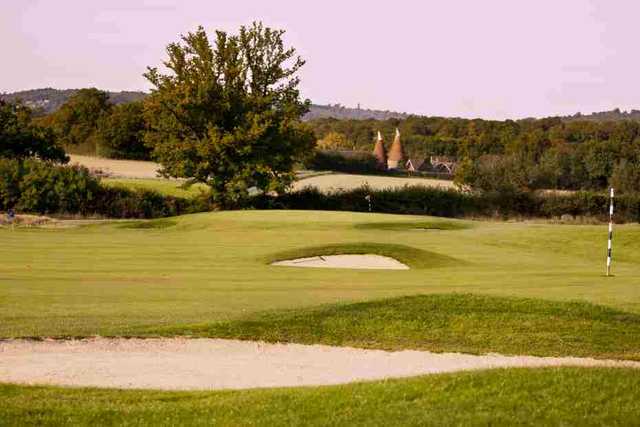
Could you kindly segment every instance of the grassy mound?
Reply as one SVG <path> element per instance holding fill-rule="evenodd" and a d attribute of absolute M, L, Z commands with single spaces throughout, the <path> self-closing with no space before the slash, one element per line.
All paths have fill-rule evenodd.
<path fill-rule="evenodd" d="M 319 343 L 331 345 L 393 350 L 416 349 L 445 352 L 522 354 L 544 356 L 588 356 L 602 358 L 640 360 L 640 315 L 627 313 L 606 307 L 580 302 L 555 302 L 533 299 L 454 294 L 405 297 L 361 303 L 324 306 L 317 308 L 263 313 L 243 320 L 165 329 L 152 331 L 164 335 L 187 334 L 196 336 L 313 344 Z"/>
<path fill-rule="evenodd" d="M 380 230 L 393 231 L 416 230 L 460 230 L 472 228 L 472 223 L 463 221 L 443 220 L 433 220 L 429 221 L 409 222 L 376 222 L 355 224 L 353 228 L 365 230 Z"/>
<path fill-rule="evenodd" d="M 514 369 L 427 376 L 417 378 L 326 387 L 206 392 L 176 392 L 42 387 L 0 386 L 0 424 L 15 425 L 187 425 L 487 425 L 629 425 L 640 418 L 640 375 L 633 369 L 547 368 L 543 369 Z"/>
<path fill-rule="evenodd" d="M 358 243 L 338 244 L 308 247 L 300 248 L 276 253 L 265 258 L 267 263 L 307 257 L 334 255 L 371 254 L 390 257 L 395 259 L 414 269 L 418 269 L 444 267 L 448 267 L 465 264 L 463 262 L 454 258 L 433 252 L 404 245 L 394 244 L 370 243 Z"/>
<path fill-rule="evenodd" d="M 120 228 L 131 229 L 162 229 L 174 226 L 179 223 L 175 220 L 163 218 L 163 219 L 150 220 L 144 221 L 128 221 L 121 225 L 120 224 Z"/>

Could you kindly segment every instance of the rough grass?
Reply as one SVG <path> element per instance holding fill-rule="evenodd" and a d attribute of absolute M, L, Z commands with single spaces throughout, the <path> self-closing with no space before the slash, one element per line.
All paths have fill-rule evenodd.
<path fill-rule="evenodd" d="M 543 369 L 515 369 L 436 375 L 407 379 L 324 387 L 294 388 L 212 392 L 177 392 L 41 387 L 24 387 L 0 384 L 0 424 L 8 426 L 45 425 L 268 425 L 434 425 L 552 425 L 565 426 L 634 425 L 640 417 L 640 373 L 630 369 L 571 368 L 547 368 Z"/>
<path fill-rule="evenodd" d="M 558 356 L 587 356 L 599 358 L 640 360 L 640 315 L 582 302 L 553 302 L 541 300 L 452 294 L 404 297 L 386 300 L 326 306 L 317 308 L 262 313 L 243 320 L 151 330 L 147 333 L 172 336 L 180 335 L 313 344 L 321 344 L 391 350 L 413 349 L 440 352 L 462 352 L 479 354 L 493 352 L 517 355 Z"/>
<path fill-rule="evenodd" d="M 318 256 L 357 254 L 368 254 L 379 255 L 393 258 L 414 269 L 434 268 L 450 266 L 463 264 L 463 262 L 451 257 L 442 255 L 437 253 L 404 245 L 396 244 L 391 244 L 369 243 L 364 242 L 360 243 L 338 244 L 298 248 L 269 255 L 265 260 L 268 264 L 279 261 Z"/>
<path fill-rule="evenodd" d="M 105 185 L 113 187 L 122 187 L 133 190 L 141 189 L 157 191 L 162 195 L 186 198 L 192 198 L 209 191 L 205 184 L 196 184 L 186 187 L 184 181 L 179 181 L 159 178 L 155 179 L 149 178 L 104 178 L 100 181 Z"/>

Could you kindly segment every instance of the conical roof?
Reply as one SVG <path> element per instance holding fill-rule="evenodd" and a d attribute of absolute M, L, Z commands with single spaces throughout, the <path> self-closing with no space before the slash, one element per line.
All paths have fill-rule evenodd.
<path fill-rule="evenodd" d="M 387 158 L 386 157 L 386 152 L 383 139 L 381 134 L 378 130 L 377 134 L 377 138 L 373 153 L 379 165 L 383 165 L 386 167 Z"/>
<path fill-rule="evenodd" d="M 400 139 L 400 132 L 396 127 L 395 137 L 388 154 L 388 160 L 393 161 L 399 161 L 403 160 L 404 156 L 404 151 Z"/>

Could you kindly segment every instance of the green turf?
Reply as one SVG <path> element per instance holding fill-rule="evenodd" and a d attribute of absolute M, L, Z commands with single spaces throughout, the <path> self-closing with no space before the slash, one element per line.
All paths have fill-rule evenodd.
<path fill-rule="evenodd" d="M 100 181 L 108 186 L 121 187 L 137 190 L 136 189 L 154 190 L 164 195 L 187 198 L 191 198 L 197 196 L 203 192 L 208 192 L 207 186 L 203 184 L 195 184 L 185 188 L 183 181 L 179 181 L 157 178 L 104 178 Z"/>
<path fill-rule="evenodd" d="M 208 392 L 176 392 L 85 389 L 0 385 L 0 425 L 234 425 L 435 425 L 552 425 L 563 426 L 636 425 L 640 417 L 640 373 L 631 369 L 546 368 L 542 369 L 513 369 L 428 376 L 408 379 L 325 387 Z"/>
<path fill-rule="evenodd" d="M 294 309 L 419 294 L 465 293 L 540 298 L 555 301 L 579 300 L 600 304 L 640 314 L 640 226 L 632 225 L 617 226 L 614 235 L 614 277 L 603 277 L 607 231 L 605 226 L 453 221 L 421 217 L 342 212 L 286 211 L 229 211 L 191 215 L 154 222 L 149 227 L 132 222 L 63 229 L 0 229 L 0 337 L 43 336 L 127 335 L 146 329 L 189 325 L 242 319 L 265 310 Z M 457 260 L 450 265 L 401 271 L 319 269 L 270 266 L 265 260 L 283 252 L 338 245 L 357 245 L 362 242 L 409 247 L 427 254 Z M 463 229 L 415 230 L 414 225 L 428 223 L 460 224 Z M 370 224 L 407 224 L 407 228 L 384 229 Z"/>
<path fill-rule="evenodd" d="M 623 359 L 640 360 L 640 316 L 586 303 L 551 302 L 531 299 L 465 295 L 428 295 L 306 309 L 265 313 L 235 321 L 166 328 L 152 328 L 144 332 L 153 335 L 183 335 L 311 344 L 322 344 L 391 350 L 413 349 L 446 352 L 521 354 L 544 356 L 586 356 L 609 359 Z"/>

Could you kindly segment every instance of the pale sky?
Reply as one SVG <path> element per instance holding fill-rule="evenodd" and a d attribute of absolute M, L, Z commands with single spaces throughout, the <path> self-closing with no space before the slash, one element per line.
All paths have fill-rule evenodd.
<path fill-rule="evenodd" d="M 384 0 L 331 0 L 315 1 L 293 0 L 90 0 L 0 0 L 0 92 L 46 87 L 64 88 L 95 87 L 112 90 L 148 90 L 143 74 L 147 65 L 158 66 L 165 57 L 165 45 L 198 26 L 233 31 L 239 26 L 261 19 L 266 25 L 287 30 L 286 39 L 308 61 L 302 72 L 302 94 L 318 104 L 336 103 L 430 115 L 493 118 L 501 119 L 591 112 L 615 108 L 640 110 L 640 0 Z"/>

